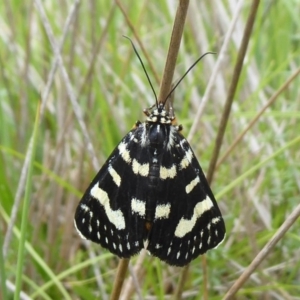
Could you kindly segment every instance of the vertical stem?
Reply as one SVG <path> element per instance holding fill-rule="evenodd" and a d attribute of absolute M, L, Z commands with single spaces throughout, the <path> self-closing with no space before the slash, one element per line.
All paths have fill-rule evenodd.
<path fill-rule="evenodd" d="M 237 292 L 251 275 L 257 268 L 260 264 L 266 257 L 289 229 L 292 225 L 296 222 L 300 215 L 300 203 L 289 216 L 286 220 L 277 231 L 271 239 L 257 255 L 251 263 L 231 287 L 226 294 L 222 300 L 229 300 L 234 298 L 234 296 Z"/>
<path fill-rule="evenodd" d="M 127 259 L 120 259 L 117 272 L 115 279 L 114 286 L 113 284 L 113 289 L 110 300 L 118 300 L 120 295 L 125 278 L 128 267 L 129 261 L 131 260 Z"/>
<path fill-rule="evenodd" d="M 239 50 L 237 59 L 236 64 L 234 70 L 233 77 L 229 89 L 224 109 L 223 114 L 220 121 L 219 130 L 216 138 L 215 145 L 209 167 L 207 174 L 207 179 L 208 183 L 211 183 L 222 143 L 227 124 L 231 109 L 238 82 L 241 72 L 245 55 L 247 50 L 248 44 L 250 38 L 256 15 L 257 11 L 260 1 L 258 0 L 253 0 L 250 12 L 245 28 L 242 41 L 241 46 Z"/>
<path fill-rule="evenodd" d="M 189 0 L 180 0 L 179 3 L 176 14 L 172 33 L 166 62 L 160 88 L 158 99 L 159 104 L 165 102 L 171 87 L 174 72 L 179 49 L 184 27 L 187 11 L 189 4 Z"/>
<path fill-rule="evenodd" d="M 14 298 L 16 300 L 20 300 L 20 295 L 24 265 L 25 255 L 25 245 L 27 229 L 28 221 L 28 217 L 30 204 L 30 200 L 32 185 L 32 177 L 34 161 L 36 151 L 38 132 L 39 126 L 38 128 L 40 117 L 40 104 L 39 102 L 37 109 L 32 138 L 30 139 L 29 144 L 29 148 L 28 153 L 31 153 L 28 164 L 28 170 L 26 183 L 25 194 L 23 205 L 22 213 L 21 226 L 21 232 L 19 244 L 17 265 L 16 282 L 16 288 Z"/>

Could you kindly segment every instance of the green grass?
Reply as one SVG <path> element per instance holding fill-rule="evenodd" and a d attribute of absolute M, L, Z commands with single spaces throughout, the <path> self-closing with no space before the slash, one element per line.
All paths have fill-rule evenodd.
<path fill-rule="evenodd" d="M 54 59 L 54 53 L 39 10 L 32 1 L 5 1 L 0 3 L 0 233 L 0 245 L 3 250 L 0 255 L 1 289 L 3 299 L 18 299 L 23 297 L 13 291 L 13 285 L 33 299 L 108 299 L 112 289 L 118 263 L 118 259 L 96 244 L 84 244 L 73 227 L 74 212 L 84 190 L 113 149 L 137 119 L 143 120 L 143 109 L 154 104 L 154 97 L 141 66 L 129 43 L 122 35 L 132 38 L 143 59 L 157 93 L 166 58 L 177 2 L 157 1 L 122 1 L 128 17 L 147 53 L 143 53 L 121 10 L 113 1 L 82 1 L 74 15 L 62 48 L 62 58 L 68 81 L 58 66 L 46 103 L 42 110 L 36 135 L 34 129 L 37 106 L 43 97 Z M 227 237 L 223 244 L 206 255 L 208 273 L 203 272 L 201 257 L 191 263 L 183 292 L 184 299 L 202 299 L 204 291 L 203 282 L 207 275 L 208 285 L 208 299 L 220 299 L 293 211 L 299 203 L 300 154 L 300 101 L 299 88 L 300 80 L 297 76 L 263 114 L 215 171 L 212 187 L 226 221 Z M 296 0 L 261 1 L 222 145 L 220 157 L 224 154 L 237 137 L 299 66 L 299 20 Z M 199 56 L 208 51 L 214 51 L 218 54 L 207 56 L 190 72 L 175 92 L 175 111 L 178 122 L 183 124 L 185 137 L 189 133 L 206 87 L 217 61 L 233 12 L 226 1 L 219 1 L 219 6 L 203 1 L 191 1 L 174 77 L 176 81 Z M 300 293 L 299 282 L 299 221 L 295 223 L 261 264 L 254 274 L 239 290 L 237 299 L 296 299 Z M 226 97 L 251 1 L 245 2 L 240 14 L 212 91 L 190 142 L 205 172 L 207 171 Z M 174 295 L 182 270 L 168 266 L 157 259 L 146 255 L 136 276 L 142 298 L 154 296 L 158 299 L 167 299 Z M 42 1 L 57 44 L 61 41 L 66 20 L 72 5 L 71 1 Z M 28 156 L 29 141 L 34 134 L 36 138 L 35 156 L 29 166 L 33 172 L 22 172 Z M 8 243 L 7 236 L 15 208 L 16 217 Z M 135 285 L 128 280 L 124 282 L 127 289 Z M 89 151 L 87 145 L 89 139 L 94 150 Z M 139 258 L 135 257 L 131 261 L 133 268 Z M 133 299 L 140 299 L 134 291 Z"/>

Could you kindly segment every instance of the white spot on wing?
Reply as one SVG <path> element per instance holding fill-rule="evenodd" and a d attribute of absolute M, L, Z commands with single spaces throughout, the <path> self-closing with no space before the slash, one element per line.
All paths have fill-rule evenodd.
<path fill-rule="evenodd" d="M 114 168 L 110 165 L 108 168 L 108 170 L 115 184 L 119 187 L 121 183 L 121 178 L 118 173 L 114 170 Z"/>
<path fill-rule="evenodd" d="M 115 225 L 115 226 L 118 230 L 125 229 L 125 221 L 124 216 L 121 210 L 120 209 L 116 210 L 111 209 L 109 200 L 108 195 L 105 191 L 100 188 L 99 187 L 97 182 L 91 190 L 91 196 L 98 200 L 100 203 L 104 208 L 107 217 L 110 222 Z"/>
<path fill-rule="evenodd" d="M 131 202 L 131 206 L 132 212 L 139 214 L 142 217 L 146 216 L 145 215 L 146 210 L 146 206 L 145 202 L 142 201 L 135 198 L 132 198 Z"/>
<path fill-rule="evenodd" d="M 142 176 L 148 176 L 149 172 L 149 163 L 144 164 L 140 164 L 136 159 L 133 159 L 132 166 L 133 172 L 138 175 L 139 173 Z"/>
<path fill-rule="evenodd" d="M 224 236 L 222 240 L 212 249 L 214 249 L 218 248 L 219 245 L 223 243 L 224 239 L 225 241 L 226 234 L 224 234 Z"/>
<path fill-rule="evenodd" d="M 158 205 L 156 206 L 155 215 L 155 219 L 168 218 L 170 213 L 171 205 L 169 204 L 160 204 L 162 205 Z"/>
<path fill-rule="evenodd" d="M 189 219 L 181 218 L 176 228 L 175 232 L 175 236 L 181 238 L 191 231 L 194 227 L 198 218 L 205 212 L 209 210 L 213 207 L 213 204 L 210 198 L 207 195 L 206 199 L 198 203 L 197 204 L 194 208 L 193 214 L 191 219 Z"/>
<path fill-rule="evenodd" d="M 171 168 L 167 168 L 162 166 L 160 168 L 160 178 L 163 179 L 170 178 L 174 178 L 176 175 L 177 174 L 176 167 L 174 164 Z"/>
<path fill-rule="evenodd" d="M 186 150 L 186 153 L 183 159 L 181 160 L 180 165 L 181 169 L 183 169 L 187 168 L 190 164 L 192 160 L 193 156 L 192 150 L 190 149 L 189 148 L 187 152 Z"/>
<path fill-rule="evenodd" d="M 211 223 L 215 224 L 219 222 L 221 218 L 220 217 L 216 217 L 212 219 L 211 222 Z"/>
<path fill-rule="evenodd" d="M 80 206 L 82 210 L 86 212 L 90 210 L 89 209 L 87 205 L 83 204 L 80 205 Z"/>
<path fill-rule="evenodd" d="M 118 150 L 119 150 L 121 157 L 122 155 L 123 160 L 129 164 L 131 163 L 131 160 L 130 153 L 127 149 L 126 147 L 126 143 L 122 142 L 118 145 Z"/>
<path fill-rule="evenodd" d="M 199 176 L 198 176 L 190 182 L 186 187 L 186 193 L 189 194 L 193 189 L 200 181 Z"/>
<path fill-rule="evenodd" d="M 211 240 L 211 236 L 209 236 L 207 242 L 208 246 L 209 245 Z"/>

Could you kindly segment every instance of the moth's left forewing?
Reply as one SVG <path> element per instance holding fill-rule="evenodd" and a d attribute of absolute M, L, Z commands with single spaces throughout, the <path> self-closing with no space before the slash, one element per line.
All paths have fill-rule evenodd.
<path fill-rule="evenodd" d="M 189 144 L 181 134 L 177 133 L 174 137 L 174 144 L 170 150 L 165 152 L 162 162 L 162 166 L 169 170 L 175 166 L 176 168 L 176 176 L 172 177 L 171 176 L 161 179 L 165 187 L 165 192 L 162 198 L 157 200 L 157 206 L 170 206 L 170 211 L 168 217 L 156 218 L 151 231 L 151 237 L 148 249 L 151 254 L 172 265 L 182 266 L 188 263 L 199 255 L 204 253 L 208 250 L 215 247 L 224 239 L 225 233 L 225 226 L 219 208 L 206 180 L 202 170 Z"/>
<path fill-rule="evenodd" d="M 138 253 L 143 247 L 143 228 L 144 220 L 133 210 L 132 205 L 136 196 L 136 189 L 140 184 L 140 177 L 135 175 L 132 166 L 133 159 L 132 155 L 139 146 L 141 135 L 141 128 L 134 128 L 125 136 L 112 153 L 91 183 L 82 198 L 76 210 L 74 222 L 77 230 L 82 237 L 93 241 L 101 245 L 120 257 L 128 258 Z"/>

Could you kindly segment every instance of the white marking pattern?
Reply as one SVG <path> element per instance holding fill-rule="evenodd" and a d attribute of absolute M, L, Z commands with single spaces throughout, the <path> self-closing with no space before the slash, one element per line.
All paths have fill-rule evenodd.
<path fill-rule="evenodd" d="M 168 168 L 161 166 L 160 169 L 160 178 L 162 179 L 171 178 L 171 179 L 175 177 L 177 173 L 176 169 L 176 165 L 174 165 L 170 168 Z"/>
<path fill-rule="evenodd" d="M 199 182 L 200 184 L 200 180 L 198 175 L 197 177 L 190 182 L 186 187 L 186 192 L 188 195 Z"/>
<path fill-rule="evenodd" d="M 200 202 L 194 207 L 194 211 L 191 219 L 189 219 L 181 218 L 176 228 L 175 232 L 175 236 L 181 238 L 183 237 L 193 229 L 195 225 L 198 218 L 205 212 L 209 210 L 213 207 L 213 204 L 210 198 L 207 196 L 204 200 Z"/>
<path fill-rule="evenodd" d="M 192 150 L 190 149 L 187 150 L 189 151 L 186 151 L 185 157 L 181 160 L 180 165 L 181 169 L 183 169 L 187 168 L 190 164 L 192 160 L 193 156 Z"/>
<path fill-rule="evenodd" d="M 146 176 L 144 177 L 148 176 L 149 172 L 149 163 L 144 164 L 140 164 L 136 159 L 133 159 L 132 166 L 133 171 L 136 175 L 140 174 L 142 176 Z"/>
<path fill-rule="evenodd" d="M 157 205 L 155 211 L 155 219 L 157 219 L 168 218 L 170 213 L 171 207 L 172 206 L 168 203 L 169 204 L 165 204 Z"/>
<path fill-rule="evenodd" d="M 113 180 L 118 187 L 120 187 L 121 182 L 121 178 L 119 174 L 114 170 L 114 168 L 110 165 L 108 168 L 108 170 Z"/>
<path fill-rule="evenodd" d="M 115 227 L 119 230 L 125 229 L 125 221 L 124 216 L 121 210 L 120 209 L 116 210 L 112 210 L 110 206 L 110 202 L 108 196 L 108 194 L 98 186 L 98 181 L 91 190 L 91 196 L 98 200 L 103 207 L 104 207 L 105 213 L 108 219 L 111 223 L 115 225 Z"/>
<path fill-rule="evenodd" d="M 118 149 L 123 159 L 123 160 L 129 164 L 131 163 L 131 160 L 130 153 L 127 149 L 126 147 L 126 143 L 122 142 L 121 142 L 118 147 Z"/>
<path fill-rule="evenodd" d="M 144 217 L 146 212 L 146 206 L 145 202 L 142 201 L 135 198 L 132 198 L 131 202 L 131 206 L 132 212 L 139 214 L 142 217 Z"/>

